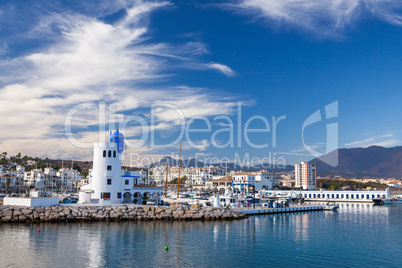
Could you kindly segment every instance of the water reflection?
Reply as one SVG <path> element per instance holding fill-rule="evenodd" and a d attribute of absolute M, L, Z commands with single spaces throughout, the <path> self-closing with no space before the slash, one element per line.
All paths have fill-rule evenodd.
<path fill-rule="evenodd" d="M 140 266 L 187 267 L 236 266 L 256 265 L 287 266 L 296 264 L 300 266 L 315 266 L 313 262 L 347 266 L 393 266 L 398 252 L 400 225 L 402 218 L 401 206 L 388 206 L 377 207 L 370 204 L 341 204 L 339 212 L 327 212 L 319 211 L 303 213 L 264 215 L 239 221 L 221 222 L 152 222 L 90 223 L 60 224 L 40 224 L 42 230 L 39 234 L 35 231 L 39 225 L 11 224 L 0 225 L 0 257 L 3 264 L 19 267 L 27 266 L 64 267 L 136 267 Z M 385 250 L 376 252 L 376 248 L 380 243 Z M 168 252 L 163 251 L 166 244 L 169 248 Z"/>

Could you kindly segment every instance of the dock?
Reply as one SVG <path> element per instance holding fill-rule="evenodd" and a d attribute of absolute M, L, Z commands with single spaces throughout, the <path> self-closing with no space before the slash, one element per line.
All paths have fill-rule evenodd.
<path fill-rule="evenodd" d="M 259 215 L 266 214 L 285 213 L 302 212 L 323 210 L 324 207 L 319 205 L 293 205 L 289 207 L 275 208 L 261 208 L 263 207 L 255 208 L 240 208 L 232 209 L 235 211 L 242 213 L 246 215 Z"/>

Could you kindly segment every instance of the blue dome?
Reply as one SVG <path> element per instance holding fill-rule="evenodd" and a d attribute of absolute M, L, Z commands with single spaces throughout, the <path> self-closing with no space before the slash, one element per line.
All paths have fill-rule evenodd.
<path fill-rule="evenodd" d="M 124 150 L 124 138 L 123 134 L 119 133 L 118 128 L 115 132 L 110 135 L 110 143 L 116 143 L 117 145 L 117 151 L 121 154 Z"/>

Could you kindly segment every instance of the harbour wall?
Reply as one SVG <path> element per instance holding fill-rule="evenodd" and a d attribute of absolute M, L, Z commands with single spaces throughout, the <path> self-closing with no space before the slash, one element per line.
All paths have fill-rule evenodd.
<path fill-rule="evenodd" d="M 175 206 L 167 207 L 141 206 L 129 206 L 124 205 L 120 206 L 63 206 L 41 207 L 28 207 L 6 206 L 0 207 L 0 223 L 4 223 L 23 222 L 28 223 L 51 222 L 64 222 L 87 221 L 107 221 L 144 220 L 183 220 L 187 221 L 192 220 L 236 220 L 246 218 L 245 214 L 232 210 L 224 208 L 217 208 L 207 207 L 199 208 Z"/>
<path fill-rule="evenodd" d="M 234 211 L 240 212 L 246 215 L 256 215 L 267 214 L 284 213 L 301 212 L 310 211 L 323 210 L 323 206 L 309 205 L 310 206 L 298 205 L 300 206 L 295 206 L 279 208 L 270 208 L 262 209 L 264 208 L 258 209 L 242 209 L 236 210 Z"/>

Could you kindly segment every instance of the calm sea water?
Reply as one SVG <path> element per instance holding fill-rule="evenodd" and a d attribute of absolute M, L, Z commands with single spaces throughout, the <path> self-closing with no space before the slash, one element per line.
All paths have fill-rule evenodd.
<path fill-rule="evenodd" d="M 338 212 L 315 212 L 258 216 L 239 221 L 225 222 L 133 222 L 107 223 L 40 224 L 41 232 L 37 233 L 38 225 L 16 224 L 0 224 L 0 267 L 185 267 L 245 267 L 249 266 L 268 267 L 402 267 L 402 205 L 376 206 L 369 204 L 342 204 Z M 169 247 L 168 252 L 163 251 L 165 244 Z"/>

